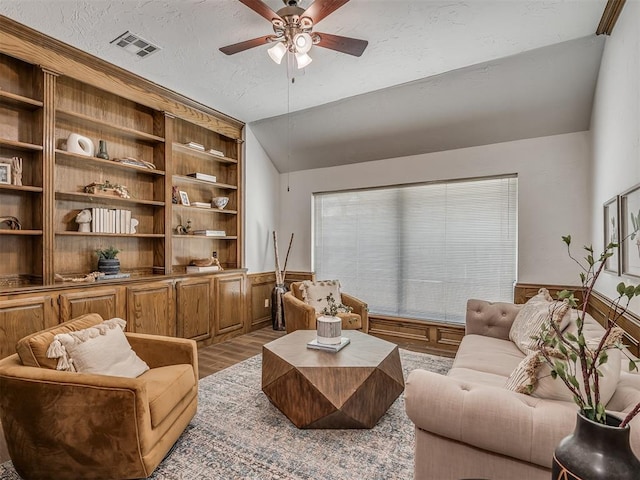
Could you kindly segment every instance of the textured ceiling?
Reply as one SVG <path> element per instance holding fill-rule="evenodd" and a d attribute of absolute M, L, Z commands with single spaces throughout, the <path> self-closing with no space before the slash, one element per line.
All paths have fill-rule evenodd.
<path fill-rule="evenodd" d="M 1 14 L 250 124 L 261 143 L 280 171 L 293 170 L 381 158 L 382 152 L 389 157 L 525 137 L 584 129 L 590 114 L 589 90 L 595 83 L 592 55 L 599 59 L 602 41 L 570 41 L 594 34 L 607 0 L 352 0 L 317 25 L 314 30 L 369 40 L 368 49 L 358 58 L 317 47 L 311 48 L 312 63 L 292 86 L 287 79 L 285 66 L 272 63 L 264 45 L 232 56 L 221 54 L 219 47 L 271 33 L 270 23 L 236 0 L 28 0 L 0 2 Z M 108 43 L 127 30 L 162 47 L 162 51 L 142 60 Z M 303 110 L 295 120 L 297 144 L 284 156 L 282 147 L 293 128 L 277 116 Z M 431 137 L 432 142 L 408 142 L 397 135 L 408 131 L 411 137 Z M 508 57 L 543 48 L 520 63 Z M 552 124 L 543 110 L 545 105 L 560 112 Z M 556 104 L 530 102 L 549 93 Z M 282 0 L 264 0 L 275 11 L 283 6 Z M 575 72 L 556 62 L 566 60 L 578 68 Z M 576 49 L 584 63 L 572 58 L 571 50 Z M 300 2 L 303 9 L 311 5 L 309 0 Z M 413 102 L 411 88 L 419 93 Z M 504 86 L 513 86 L 501 97 Z M 559 67 L 565 76 L 553 74 Z M 324 105 L 316 113 L 308 109 Z M 559 43 L 558 49 L 543 49 Z M 407 87 L 384 89 L 410 83 Z M 516 127 L 508 119 L 518 119 Z M 547 61 L 544 52 L 554 57 Z"/>

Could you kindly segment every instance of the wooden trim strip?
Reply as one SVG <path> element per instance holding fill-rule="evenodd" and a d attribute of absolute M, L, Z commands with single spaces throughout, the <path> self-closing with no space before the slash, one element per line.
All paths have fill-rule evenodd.
<path fill-rule="evenodd" d="M 611 35 L 613 29 L 624 5 L 627 0 L 608 0 L 599 24 L 596 31 L 596 35 Z"/>

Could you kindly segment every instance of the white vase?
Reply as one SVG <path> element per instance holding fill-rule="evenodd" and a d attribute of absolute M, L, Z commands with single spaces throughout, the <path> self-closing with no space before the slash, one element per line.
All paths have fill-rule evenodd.
<path fill-rule="evenodd" d="M 339 317 L 327 316 L 320 316 L 317 320 L 317 342 L 321 344 L 334 345 L 341 343 L 341 325 L 342 321 Z"/>

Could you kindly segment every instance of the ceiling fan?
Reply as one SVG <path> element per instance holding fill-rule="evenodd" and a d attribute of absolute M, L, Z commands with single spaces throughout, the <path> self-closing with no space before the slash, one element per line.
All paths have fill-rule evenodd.
<path fill-rule="evenodd" d="M 219 48 L 224 54 L 231 55 L 265 44 L 275 43 L 268 51 L 271 58 L 277 63 L 281 63 L 283 57 L 288 53 L 295 57 L 299 69 L 304 68 L 312 61 L 308 54 L 311 47 L 315 45 L 359 57 L 368 45 L 368 41 L 313 31 L 313 27 L 327 16 L 348 2 L 350 0 L 316 0 L 306 10 L 298 6 L 299 0 L 282 0 L 286 6 L 275 12 L 261 0 L 238 0 L 272 23 L 274 34 L 260 37 Z"/>

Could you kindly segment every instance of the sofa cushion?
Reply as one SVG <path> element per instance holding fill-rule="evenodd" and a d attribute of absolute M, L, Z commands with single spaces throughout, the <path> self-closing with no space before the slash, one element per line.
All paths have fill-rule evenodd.
<path fill-rule="evenodd" d="M 538 294 L 531 298 L 519 311 L 513 323 L 509 333 L 509 339 L 525 354 L 536 348 L 537 341 L 534 337 L 539 335 L 543 326 L 552 318 L 559 325 L 560 331 L 568 326 L 571 320 L 571 316 L 568 313 L 570 309 L 568 303 L 564 302 L 554 301 L 546 288 L 541 288 Z"/>
<path fill-rule="evenodd" d="M 148 365 L 138 357 L 129 344 L 124 333 L 126 322 L 119 318 L 113 318 L 86 329 L 67 333 L 61 333 L 56 335 L 47 352 L 48 358 L 58 358 L 57 370 L 135 378 L 149 369 Z"/>
<path fill-rule="evenodd" d="M 33 367 L 38 367 L 47 368 L 55 370 L 58 362 L 57 359 L 47 358 L 46 353 L 55 336 L 61 333 L 67 333 L 84 329 L 103 322 L 103 318 L 98 314 L 93 313 L 81 316 L 74 319 L 32 334 L 21 339 L 16 346 L 16 350 L 23 365 Z"/>
<path fill-rule="evenodd" d="M 469 368 L 451 368 L 446 375 L 458 381 L 474 383 L 480 385 L 484 385 L 502 388 L 504 386 L 506 378 L 505 376 L 493 373 L 490 373 Z"/>
<path fill-rule="evenodd" d="M 146 384 L 150 410 L 151 422 L 153 428 L 157 427 L 178 404 L 184 398 L 196 387 L 196 381 L 192 365 L 182 364 L 178 364 L 155 368 L 149 370 L 139 377 Z"/>
<path fill-rule="evenodd" d="M 301 283 L 300 288 L 303 301 L 314 308 L 317 313 L 322 313 L 323 309 L 329 306 L 327 299 L 328 295 L 332 295 L 337 305 L 341 305 L 342 301 L 340 290 L 340 284 L 338 280 L 311 281 L 306 280 Z"/>
<path fill-rule="evenodd" d="M 531 351 L 514 370 L 505 384 L 507 389 L 539 398 L 569 402 L 573 402 L 573 394 L 560 378 L 552 378 L 551 373 L 551 368 L 546 362 L 540 353 L 536 351 Z M 621 352 L 616 347 L 607 351 L 609 359 L 605 364 L 597 368 L 602 374 L 599 379 L 600 402 L 606 406 L 616 390 L 620 376 L 621 358 Z M 584 393 L 584 383 L 578 367 L 577 379 Z M 591 346 L 596 347 L 597 343 L 593 342 Z"/>
<path fill-rule="evenodd" d="M 463 368 L 502 376 L 502 380 L 501 387 L 506 379 L 520 362 L 524 356 L 522 352 L 511 342 L 506 340 L 480 335 L 465 335 L 462 340 L 454 361 L 453 368 Z"/>

